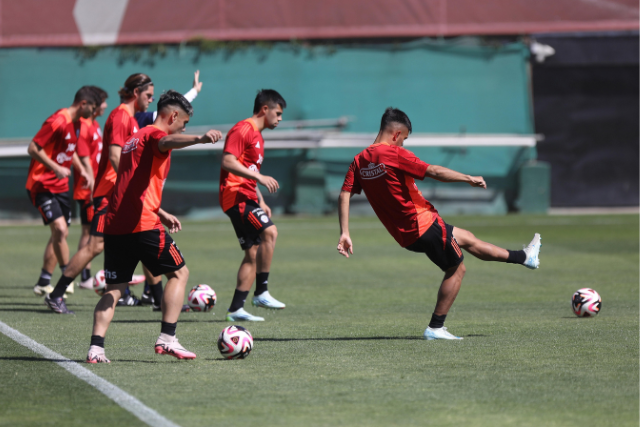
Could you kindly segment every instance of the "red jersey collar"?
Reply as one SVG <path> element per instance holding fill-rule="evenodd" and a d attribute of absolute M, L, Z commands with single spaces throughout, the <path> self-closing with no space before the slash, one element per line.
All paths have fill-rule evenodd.
<path fill-rule="evenodd" d="M 245 121 L 250 123 L 252 126 L 254 130 L 254 131 L 258 131 L 258 127 L 257 126 L 253 120 L 252 118 L 247 118 L 249 119 L 245 119 Z"/>

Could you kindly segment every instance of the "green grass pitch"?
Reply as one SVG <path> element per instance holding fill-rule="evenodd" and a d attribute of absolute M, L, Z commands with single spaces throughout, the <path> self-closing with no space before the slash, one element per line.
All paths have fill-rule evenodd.
<path fill-rule="evenodd" d="M 217 291 L 218 303 L 213 313 L 184 313 L 176 330 L 181 343 L 199 355 L 195 361 L 180 361 L 153 353 L 161 316 L 147 308 L 118 307 L 105 344 L 112 365 L 83 365 L 181 426 L 608 426 L 637 426 L 639 421 L 638 357 L 639 280 L 638 215 L 559 217 L 535 216 L 480 217 L 446 217 L 446 221 L 474 232 L 480 238 L 511 249 L 519 249 L 538 231 L 542 236 L 541 268 L 534 272 L 520 266 L 482 262 L 466 254 L 467 276 L 445 325 L 465 340 L 457 342 L 426 342 L 421 337 L 431 315 L 442 273 L 423 256 L 401 249 L 375 218 L 351 218 L 355 254 L 348 260 L 337 255 L 338 218 L 275 218 L 280 234 L 270 277 L 271 294 L 288 304 L 284 311 L 272 312 L 247 306 L 249 311 L 266 317 L 266 322 L 245 324 L 255 337 L 254 350 L 246 360 L 223 361 L 216 348 L 217 335 L 228 323 L 223 320 L 235 286 L 235 275 L 242 255 L 229 221 L 187 222 L 176 238 L 191 271 L 188 288 L 206 282 Z M 0 426 L 47 425 L 84 426 L 143 425 L 140 421 L 85 383 L 0 334 Z M 0 227 L 0 321 L 72 360 L 83 361 L 89 344 L 93 309 L 98 299 L 94 292 L 77 289 L 67 302 L 76 316 L 53 315 L 31 291 L 38 274 L 48 229 L 41 226 Z M 575 318 L 570 308 L 571 294 L 581 287 L 594 287 L 603 297 L 602 314 L 590 319 Z M 69 240 L 74 254 L 79 226 L 73 226 Z M 102 256 L 94 261 L 92 272 L 101 268 Z"/>

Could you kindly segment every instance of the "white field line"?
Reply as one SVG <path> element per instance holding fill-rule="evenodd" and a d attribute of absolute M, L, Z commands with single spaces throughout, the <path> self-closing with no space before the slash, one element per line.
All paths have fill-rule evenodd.
<path fill-rule="evenodd" d="M 179 427 L 179 426 L 161 415 L 121 389 L 96 375 L 87 369 L 81 366 L 77 363 L 61 355 L 38 343 L 30 338 L 0 321 L 0 332 L 25 347 L 49 360 L 54 362 L 78 378 L 84 381 L 92 386 L 112 400 L 118 405 L 131 413 L 143 422 L 149 426 L 172 427 Z"/>

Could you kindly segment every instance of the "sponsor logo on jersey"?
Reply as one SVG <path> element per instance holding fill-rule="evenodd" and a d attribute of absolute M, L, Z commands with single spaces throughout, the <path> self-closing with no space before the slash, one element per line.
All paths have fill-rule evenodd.
<path fill-rule="evenodd" d="M 374 179 L 386 174 L 386 167 L 383 162 L 378 165 L 373 163 L 369 163 L 368 167 L 360 169 L 360 175 L 362 179 Z"/>
<path fill-rule="evenodd" d="M 122 154 L 130 153 L 131 152 L 135 150 L 136 150 L 139 139 L 137 138 L 133 138 L 124 144 L 122 151 Z"/>
<path fill-rule="evenodd" d="M 59 164 L 63 164 L 68 161 L 70 161 L 72 160 L 72 156 L 70 156 L 65 153 L 62 152 L 57 155 L 56 160 Z"/>
<path fill-rule="evenodd" d="M 258 164 L 262 164 L 263 160 L 264 160 L 261 154 L 259 154 L 259 158 L 256 163 Z"/>
<path fill-rule="evenodd" d="M 247 168 L 252 171 L 258 172 L 258 169 L 256 165 L 254 164 L 252 164 Z"/>
<path fill-rule="evenodd" d="M 67 152 L 71 152 L 75 151 L 76 146 L 77 145 L 73 143 L 69 143 L 66 150 Z"/>
<path fill-rule="evenodd" d="M 109 279 L 117 279 L 117 273 L 114 271 L 106 270 L 105 268 L 104 273 L 105 277 Z"/>

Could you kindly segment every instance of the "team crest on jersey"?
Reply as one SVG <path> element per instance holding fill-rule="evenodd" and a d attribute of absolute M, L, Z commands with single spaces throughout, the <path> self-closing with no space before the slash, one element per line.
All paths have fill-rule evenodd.
<path fill-rule="evenodd" d="M 386 167 L 383 162 L 378 165 L 374 163 L 369 163 L 368 167 L 360 169 L 360 175 L 362 179 L 374 179 L 386 174 Z"/>
<path fill-rule="evenodd" d="M 139 140 L 138 138 L 132 138 L 132 139 L 125 143 L 125 144 L 122 150 L 122 154 L 125 154 L 134 151 L 137 147 Z"/>

